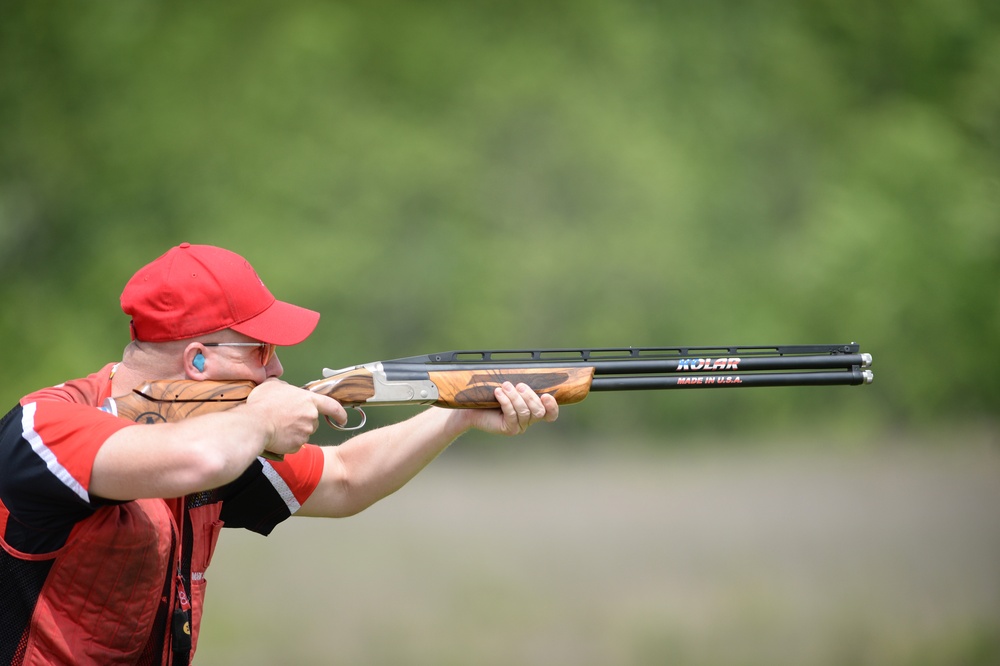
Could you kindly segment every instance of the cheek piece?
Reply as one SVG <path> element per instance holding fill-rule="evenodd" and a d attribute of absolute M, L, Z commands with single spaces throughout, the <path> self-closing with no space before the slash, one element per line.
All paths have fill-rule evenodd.
<path fill-rule="evenodd" d="M 197 353 L 193 359 L 192 364 L 199 372 L 203 372 L 205 367 L 205 357 L 201 353 Z"/>

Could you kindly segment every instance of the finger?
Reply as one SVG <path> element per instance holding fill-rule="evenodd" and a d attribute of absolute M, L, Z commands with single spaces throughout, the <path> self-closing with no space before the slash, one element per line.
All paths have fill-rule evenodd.
<path fill-rule="evenodd" d="M 513 409 L 511 401 L 506 389 L 506 382 L 495 388 L 494 395 L 502 412 L 506 414 L 510 413 Z"/>
<path fill-rule="evenodd" d="M 533 392 L 526 384 L 520 383 L 516 387 L 509 384 L 504 387 L 508 394 L 513 408 L 519 423 L 526 425 L 530 422 L 532 415 L 532 410 L 528 403 Z"/>
<path fill-rule="evenodd" d="M 547 409 L 540 396 L 532 389 L 527 384 L 520 383 L 517 388 L 529 411 L 529 414 L 532 420 L 537 420 L 545 417 Z"/>
<path fill-rule="evenodd" d="M 331 418 L 341 426 L 347 425 L 348 420 L 348 416 L 345 408 L 337 400 L 321 394 L 312 394 L 314 397 L 314 404 L 320 414 Z"/>
<path fill-rule="evenodd" d="M 523 402 L 514 386 L 509 382 L 504 382 L 502 385 L 496 388 L 494 393 L 501 410 L 501 415 L 503 423 L 502 429 L 504 432 L 516 434 L 521 432 L 522 428 L 515 400 Z"/>
<path fill-rule="evenodd" d="M 559 417 L 559 406 L 554 396 L 549 394 L 545 394 L 540 397 L 540 399 L 545 409 L 544 421 L 549 422 L 554 422 Z"/>

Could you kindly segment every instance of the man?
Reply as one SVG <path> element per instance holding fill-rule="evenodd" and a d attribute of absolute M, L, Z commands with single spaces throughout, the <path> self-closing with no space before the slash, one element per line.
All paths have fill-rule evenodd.
<path fill-rule="evenodd" d="M 123 289 L 121 307 L 131 318 L 131 341 L 120 360 L 91 375 L 27 395 L 0 424 L 0 664 L 188 664 L 195 650 L 205 589 L 205 576 L 221 527 L 243 527 L 265 535 L 291 514 L 335 517 L 353 515 L 400 488 L 461 434 L 471 429 L 516 436 L 537 420 L 555 421 L 559 409 L 551 395 L 539 396 L 528 387 L 506 384 L 496 391 L 498 410 L 447 410 L 432 408 L 406 421 L 355 436 L 336 448 L 306 444 L 322 415 L 344 424 L 348 415 L 337 401 L 284 383 L 275 347 L 298 344 L 312 333 L 319 313 L 276 300 L 244 258 L 223 248 L 183 244 L 172 249 L 137 272 Z M 174 423 L 138 425 L 113 415 L 106 398 L 125 395 L 145 381 L 168 378 L 200 380 L 252 380 L 258 384 L 243 406 Z M 264 451 L 285 455 L 281 463 L 261 458 Z"/>

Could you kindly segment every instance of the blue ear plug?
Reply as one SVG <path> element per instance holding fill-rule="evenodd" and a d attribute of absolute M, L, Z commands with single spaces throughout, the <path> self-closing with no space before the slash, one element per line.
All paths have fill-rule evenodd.
<path fill-rule="evenodd" d="M 199 372 L 203 372 L 205 367 L 205 358 L 200 352 L 192 359 L 192 364 Z"/>

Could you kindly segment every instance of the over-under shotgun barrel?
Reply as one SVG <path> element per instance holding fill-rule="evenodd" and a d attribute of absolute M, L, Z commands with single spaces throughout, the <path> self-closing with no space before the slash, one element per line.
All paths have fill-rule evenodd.
<path fill-rule="evenodd" d="M 858 343 L 832 345 L 673 347 L 645 347 L 535 350 L 521 349 L 451 351 L 382 362 L 381 366 L 388 381 L 403 381 L 434 375 L 489 370 L 498 378 L 509 376 L 520 370 L 556 370 L 582 366 L 594 368 L 590 391 L 649 390 L 684 388 L 727 388 L 761 386 L 861 385 L 873 381 L 871 354 L 861 353 Z M 526 382 L 537 390 L 544 390 L 543 384 L 533 385 L 529 378 Z"/>

